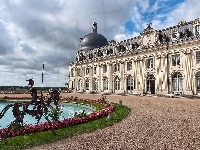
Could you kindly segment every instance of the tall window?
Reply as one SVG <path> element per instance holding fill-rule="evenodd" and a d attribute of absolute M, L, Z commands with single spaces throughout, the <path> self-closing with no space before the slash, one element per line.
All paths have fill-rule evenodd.
<path fill-rule="evenodd" d="M 117 62 L 114 66 L 114 71 L 116 72 L 120 70 L 120 64 L 118 63 Z"/>
<path fill-rule="evenodd" d="M 107 71 L 107 65 L 105 63 L 103 66 L 103 73 L 106 73 Z"/>
<path fill-rule="evenodd" d="M 93 90 L 98 91 L 98 82 L 97 78 L 94 78 L 93 83 Z"/>
<path fill-rule="evenodd" d="M 86 75 L 89 74 L 89 68 L 86 68 Z"/>
<path fill-rule="evenodd" d="M 128 76 L 127 81 L 127 90 L 133 90 L 133 77 L 132 76 Z"/>
<path fill-rule="evenodd" d="M 89 79 L 86 79 L 85 83 L 86 87 L 86 90 L 89 90 Z"/>
<path fill-rule="evenodd" d="M 72 86 L 71 87 L 73 91 L 74 88 L 74 81 L 72 81 Z"/>
<path fill-rule="evenodd" d="M 74 77 L 74 70 L 75 69 L 71 68 L 71 77 Z"/>
<path fill-rule="evenodd" d="M 79 80 L 78 83 L 78 90 L 82 90 L 82 80 Z"/>
<path fill-rule="evenodd" d="M 172 58 L 172 66 L 176 66 L 180 65 L 180 54 L 176 55 L 173 55 Z"/>
<path fill-rule="evenodd" d="M 154 66 L 153 62 L 153 58 L 149 58 L 148 60 L 147 58 L 147 67 L 148 69 L 153 68 L 153 64 Z"/>
<path fill-rule="evenodd" d="M 115 85 L 115 90 L 120 90 L 120 82 L 119 77 L 116 77 L 114 81 Z"/>
<path fill-rule="evenodd" d="M 97 72 L 97 67 L 95 65 L 94 70 L 94 74 L 98 73 Z"/>
<path fill-rule="evenodd" d="M 200 51 L 197 51 L 196 54 L 196 60 L 199 65 L 200 62 Z"/>
<path fill-rule="evenodd" d="M 109 78 L 105 77 L 103 79 L 103 90 L 108 90 L 108 79 Z"/>
<path fill-rule="evenodd" d="M 127 71 L 132 70 L 132 62 L 127 62 Z"/>
<path fill-rule="evenodd" d="M 81 68 L 78 68 L 77 73 L 78 76 L 81 76 Z"/>

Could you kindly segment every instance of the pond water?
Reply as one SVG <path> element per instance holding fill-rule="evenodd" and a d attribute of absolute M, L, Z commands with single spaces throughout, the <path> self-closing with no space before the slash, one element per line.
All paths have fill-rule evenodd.
<path fill-rule="evenodd" d="M 90 113 L 94 112 L 94 109 L 90 107 L 84 105 L 69 103 L 61 103 L 60 107 L 62 111 L 62 113 L 59 119 L 61 120 L 65 118 L 70 118 L 74 117 L 75 112 L 79 113 L 83 112 L 84 109 L 86 114 L 90 114 Z M 9 108 L 6 112 L 4 116 L 0 119 L 0 128 L 5 128 L 15 119 L 13 115 L 12 108 Z M 37 120 L 38 119 L 36 119 L 30 115 L 26 114 L 24 118 L 24 123 L 27 124 L 36 124 Z M 0 102 L 0 114 L 4 108 L 9 104 L 14 104 L 14 102 Z M 43 122 L 47 122 L 43 115 L 39 123 Z M 32 106 L 27 107 L 30 109 L 30 107 L 34 107 Z M 47 118 L 51 119 L 50 117 Z M 53 104 L 52 105 L 54 108 Z"/>

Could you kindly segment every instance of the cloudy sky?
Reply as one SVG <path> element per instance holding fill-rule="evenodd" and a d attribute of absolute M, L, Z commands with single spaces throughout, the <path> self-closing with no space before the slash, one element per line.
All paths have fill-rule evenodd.
<path fill-rule="evenodd" d="M 98 23 L 98 32 L 104 35 L 109 40 L 115 39 L 114 40 L 119 41 L 136 36 L 146 28 L 148 23 L 152 22 L 152 27 L 156 29 L 156 30 L 166 28 L 177 24 L 180 20 L 191 21 L 199 17 L 200 17 L 200 0 L 115 0 L 42 0 L 1 0 L 0 5 L 0 86 L 6 85 L 8 86 L 13 85 L 26 86 L 27 84 L 26 79 L 33 78 L 35 81 L 35 86 L 41 86 L 41 80 L 42 64 L 44 63 L 45 67 L 44 78 L 44 86 L 54 87 L 57 86 L 64 86 L 68 79 L 68 64 L 73 61 L 78 50 L 80 38 L 92 31 L 91 26 L 94 20 Z"/>

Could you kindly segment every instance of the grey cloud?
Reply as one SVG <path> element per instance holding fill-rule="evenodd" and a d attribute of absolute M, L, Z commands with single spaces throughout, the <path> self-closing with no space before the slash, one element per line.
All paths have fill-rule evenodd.
<path fill-rule="evenodd" d="M 56 82 L 57 78 L 61 78 L 61 74 L 59 69 L 63 68 L 68 69 L 68 64 L 73 61 L 79 48 L 79 42 L 80 38 L 92 31 L 91 26 L 94 20 L 98 23 L 98 33 L 102 34 L 109 40 L 114 39 L 114 36 L 123 32 L 120 28 L 130 19 L 130 15 L 134 15 L 130 11 L 138 1 L 142 5 L 141 0 L 123 0 L 125 1 L 117 0 L 108 0 L 110 1 L 103 0 L 97 1 L 91 0 L 83 1 L 79 0 L 75 1 L 71 0 L 65 1 L 60 0 L 54 1 L 50 1 L 46 0 L 42 1 L 38 0 L 20 1 L 21 2 L 5 0 L 7 8 L 10 12 L 10 14 L 3 18 L 8 18 L 8 22 L 13 24 L 15 30 L 4 27 L 7 25 L 0 22 L 0 55 L 6 55 L 5 59 L 0 59 L 0 63 L 7 65 L 10 71 L 14 70 L 14 73 L 20 75 L 23 79 L 31 75 L 37 78 L 39 84 L 42 66 L 43 62 L 45 65 L 46 76 L 50 77 L 55 75 L 54 81 Z M 67 74 L 65 78 L 61 80 L 67 81 Z M 145 4 L 144 10 L 148 11 Z M 145 21 L 142 19 L 141 24 Z M 17 38 L 22 39 L 20 42 Z M 12 58 L 7 56 L 12 55 Z"/>
<path fill-rule="evenodd" d="M 22 43 L 18 46 L 21 46 L 22 50 L 22 52 L 24 52 L 26 54 L 32 54 L 36 51 L 27 43 Z"/>

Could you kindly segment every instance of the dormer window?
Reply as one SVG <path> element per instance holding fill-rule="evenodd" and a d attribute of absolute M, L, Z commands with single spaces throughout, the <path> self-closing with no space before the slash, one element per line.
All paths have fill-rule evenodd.
<path fill-rule="evenodd" d="M 197 25 L 196 28 L 196 36 L 200 36 L 200 25 Z"/>

